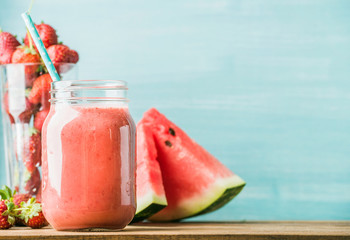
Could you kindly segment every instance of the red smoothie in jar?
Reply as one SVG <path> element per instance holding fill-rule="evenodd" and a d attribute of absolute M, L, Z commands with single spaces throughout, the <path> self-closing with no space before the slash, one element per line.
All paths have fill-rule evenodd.
<path fill-rule="evenodd" d="M 110 104 L 92 103 L 82 104 L 58 103 L 52 104 L 50 112 L 44 124 L 42 137 L 43 151 L 43 159 L 42 170 L 43 174 L 42 197 L 43 212 L 49 223 L 57 230 L 96 228 L 123 229 L 132 219 L 136 210 L 135 195 L 135 161 L 134 157 L 135 151 L 135 126 L 127 107 Z"/>

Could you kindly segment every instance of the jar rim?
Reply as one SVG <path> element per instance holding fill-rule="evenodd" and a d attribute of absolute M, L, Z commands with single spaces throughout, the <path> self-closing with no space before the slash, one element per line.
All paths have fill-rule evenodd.
<path fill-rule="evenodd" d="M 127 90 L 128 90 L 126 82 L 121 80 L 63 80 L 59 81 L 55 81 L 51 83 L 51 99 L 49 100 L 51 103 L 60 102 L 100 102 L 106 102 L 115 101 L 128 102 L 126 95 Z"/>
<path fill-rule="evenodd" d="M 63 80 L 59 81 L 51 82 L 52 86 L 50 93 L 54 93 L 58 91 L 69 91 L 73 90 L 82 89 L 87 90 L 92 89 L 97 90 L 95 89 L 108 90 L 108 89 L 115 90 L 128 90 L 127 86 L 127 82 L 120 80 Z"/>

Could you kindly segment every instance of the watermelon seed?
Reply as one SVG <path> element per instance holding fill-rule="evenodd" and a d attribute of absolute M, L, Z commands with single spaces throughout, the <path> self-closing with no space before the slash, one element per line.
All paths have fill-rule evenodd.
<path fill-rule="evenodd" d="M 168 147 L 172 147 L 172 143 L 170 141 L 166 140 L 165 143 Z"/>
<path fill-rule="evenodd" d="M 175 136 L 175 132 L 174 129 L 170 128 L 169 129 L 169 133 L 173 136 Z"/>

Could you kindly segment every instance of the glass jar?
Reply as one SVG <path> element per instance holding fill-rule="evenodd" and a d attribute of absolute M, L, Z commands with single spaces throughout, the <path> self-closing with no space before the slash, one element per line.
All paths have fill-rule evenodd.
<path fill-rule="evenodd" d="M 113 80 L 77 80 L 75 81 L 61 81 L 52 83 L 51 100 L 51 108 L 43 126 L 42 141 L 42 173 L 43 177 L 42 192 L 42 199 L 43 213 L 50 224 L 57 230 L 105 228 L 108 229 L 123 229 L 134 217 L 136 207 L 135 184 L 135 142 L 136 128 L 133 120 L 128 110 L 128 101 L 126 97 L 127 87 L 125 82 Z"/>
<path fill-rule="evenodd" d="M 0 168 L 0 180 L 5 181 L 2 177 L 6 174 L 6 184 L 18 192 L 35 196 L 39 201 L 41 197 L 41 129 L 50 107 L 49 98 L 50 85 L 51 79 L 45 67 L 42 63 L 21 63 L 19 64 L 12 64 L 0 65 L 0 73 L 1 87 L 0 91 L 1 111 L 1 115 L 3 134 L 3 143 L 0 152 L 5 161 L 5 168 Z M 60 63 L 56 67 L 61 79 L 77 79 L 77 68 L 76 64 L 68 63 Z"/>

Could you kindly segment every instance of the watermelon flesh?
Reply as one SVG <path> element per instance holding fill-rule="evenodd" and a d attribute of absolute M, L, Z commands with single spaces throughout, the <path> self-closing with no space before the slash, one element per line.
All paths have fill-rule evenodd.
<path fill-rule="evenodd" d="M 132 222 L 138 222 L 148 218 L 149 217 L 162 209 L 167 205 L 167 201 L 165 195 L 160 168 L 159 164 L 157 160 L 157 152 L 153 138 L 152 134 L 151 129 L 143 124 L 145 123 L 140 122 L 137 126 L 137 157 L 136 180 L 136 185 L 137 207 L 134 219 L 133 218 Z"/>
<path fill-rule="evenodd" d="M 145 127 L 149 127 L 152 131 L 157 153 L 157 159 L 159 163 L 168 206 L 147 219 L 153 221 L 173 221 L 198 215 L 213 211 L 224 205 L 236 196 L 244 187 L 245 183 L 240 177 L 233 173 L 202 147 L 194 141 L 182 130 L 155 109 L 153 108 L 145 113 L 142 121 Z"/>

